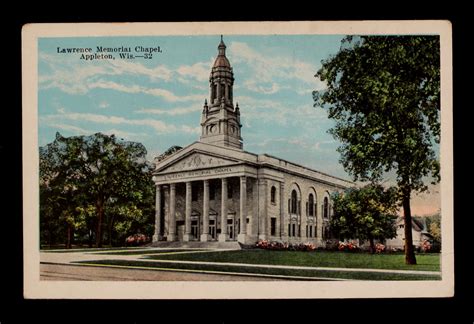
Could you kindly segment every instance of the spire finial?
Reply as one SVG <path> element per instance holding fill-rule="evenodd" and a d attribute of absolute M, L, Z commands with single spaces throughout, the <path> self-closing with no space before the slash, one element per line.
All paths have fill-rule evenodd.
<path fill-rule="evenodd" d="M 221 33 L 220 37 L 221 35 L 221 42 L 223 42 L 223 35 Z"/>

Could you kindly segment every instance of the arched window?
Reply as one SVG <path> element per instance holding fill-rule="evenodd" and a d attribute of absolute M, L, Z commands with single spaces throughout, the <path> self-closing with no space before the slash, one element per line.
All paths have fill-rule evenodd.
<path fill-rule="evenodd" d="M 271 191 L 271 203 L 276 203 L 276 190 L 275 186 L 272 186 Z"/>
<path fill-rule="evenodd" d="M 296 190 L 293 190 L 291 194 L 291 208 L 290 212 L 294 214 L 298 213 L 297 212 L 297 194 Z"/>
<path fill-rule="evenodd" d="M 328 199 L 326 196 L 324 199 L 323 212 L 323 216 L 324 218 L 328 218 L 329 214 L 329 206 Z"/>
<path fill-rule="evenodd" d="M 310 193 L 308 199 L 308 215 L 310 216 L 314 216 L 314 197 L 312 193 Z"/>

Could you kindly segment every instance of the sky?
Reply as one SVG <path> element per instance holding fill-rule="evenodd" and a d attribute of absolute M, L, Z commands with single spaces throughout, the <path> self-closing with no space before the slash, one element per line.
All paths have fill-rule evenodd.
<path fill-rule="evenodd" d="M 115 135 L 126 140 L 141 142 L 147 148 L 149 161 L 173 145 L 187 146 L 200 138 L 200 118 L 204 100 L 209 98 L 209 73 L 217 53 L 220 35 L 201 36 L 106 37 L 40 38 L 39 43 L 38 82 L 39 146 L 53 142 L 56 132 L 60 132 L 63 136 L 88 135 L 99 132 Z M 338 162 L 340 157 L 336 149 L 340 144 L 326 131 L 334 125 L 324 109 L 313 107 L 312 91 L 324 89 L 326 84 L 314 77 L 323 60 L 338 52 L 343 35 L 223 35 L 227 48 L 226 53 L 234 71 L 234 104 L 238 102 L 240 109 L 244 150 L 259 154 L 266 153 L 342 178 L 351 179 Z M 81 53 L 58 53 L 58 48 L 92 48 L 94 52 L 97 46 L 110 47 L 130 47 L 141 46 L 145 48 L 160 46 L 162 53 L 154 53 L 151 59 L 137 58 L 133 60 L 120 59 L 117 53 L 113 54 L 116 60 L 80 60 Z M 439 186 L 433 186 L 429 195 L 414 196 L 412 209 L 415 214 L 428 214 L 436 212 L 440 205 Z"/>

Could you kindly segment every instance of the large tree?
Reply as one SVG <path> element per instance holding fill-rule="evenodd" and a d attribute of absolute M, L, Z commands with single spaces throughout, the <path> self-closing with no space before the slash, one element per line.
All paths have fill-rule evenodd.
<path fill-rule="evenodd" d="M 64 210 L 63 215 L 67 223 L 74 227 L 76 223 L 95 225 L 95 238 L 97 247 L 102 247 L 103 229 L 107 208 L 116 207 L 120 212 L 121 217 L 136 217 L 141 213 L 136 210 L 138 205 L 143 202 L 145 194 L 151 192 L 152 184 L 150 172 L 152 167 L 146 160 L 146 149 L 142 144 L 120 140 L 113 135 L 109 136 L 99 133 L 88 136 L 63 137 L 58 132 L 54 141 L 44 147 L 40 147 L 40 184 L 43 189 L 39 192 L 50 194 L 41 198 L 43 202 L 47 203 L 49 199 L 54 202 L 58 201 L 53 209 L 49 210 L 45 207 L 45 211 L 52 213 L 60 209 Z M 90 213 L 91 205 L 95 212 L 95 221 L 84 222 Z M 127 205 L 121 209 L 117 208 L 117 204 Z M 107 220 L 113 224 L 112 216 Z M 111 227 L 109 227 L 109 237 L 111 237 Z"/>
<path fill-rule="evenodd" d="M 420 192 L 427 189 L 426 180 L 436 183 L 440 180 L 438 157 L 435 150 L 440 140 L 440 55 L 439 36 L 348 36 L 342 42 L 340 51 L 334 56 L 322 62 L 322 66 L 315 76 L 326 83 L 327 89 L 313 92 L 316 107 L 328 108 L 328 116 L 337 123 L 329 132 L 343 144 L 337 149 L 341 154 L 341 163 L 356 181 L 377 181 L 387 175 L 396 177 L 400 203 L 403 207 L 405 228 L 405 259 L 407 264 L 416 264 L 413 244 L 410 201 L 413 192 Z"/>
<path fill-rule="evenodd" d="M 373 254 L 375 250 L 374 240 L 383 240 L 392 238 L 396 236 L 395 224 L 397 207 L 397 197 L 396 188 L 391 187 L 385 190 L 381 185 L 370 184 L 361 188 L 349 188 L 344 194 L 333 194 L 333 202 L 334 216 L 332 217 L 330 226 L 333 233 L 342 239 L 351 239 L 368 240 L 370 244 L 370 249 Z"/>

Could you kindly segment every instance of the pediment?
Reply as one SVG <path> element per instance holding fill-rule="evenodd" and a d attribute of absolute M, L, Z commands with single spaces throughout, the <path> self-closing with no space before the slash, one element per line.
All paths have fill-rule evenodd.
<path fill-rule="evenodd" d="M 217 167 L 232 165 L 240 162 L 232 159 L 228 159 L 207 154 L 198 152 L 195 152 L 178 160 L 172 162 L 161 170 L 158 172 L 177 172 L 191 170 L 210 168 Z"/>

